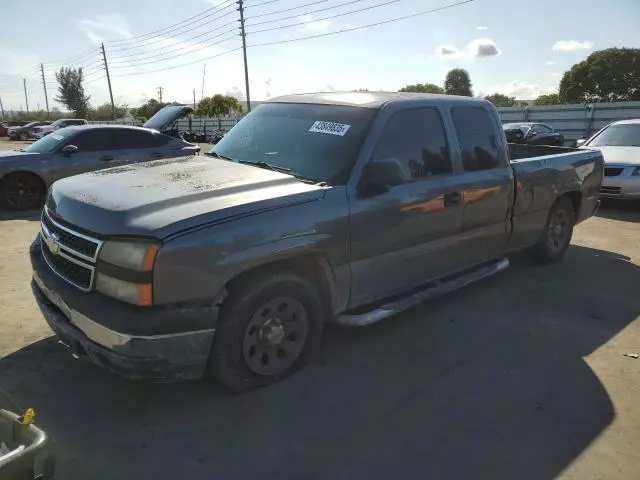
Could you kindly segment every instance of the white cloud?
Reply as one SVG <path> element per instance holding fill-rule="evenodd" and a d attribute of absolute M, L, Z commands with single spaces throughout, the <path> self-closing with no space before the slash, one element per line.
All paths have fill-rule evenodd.
<path fill-rule="evenodd" d="M 570 40 L 566 41 L 564 40 L 562 41 L 558 41 L 552 46 L 552 50 L 557 51 L 566 51 L 564 52 L 573 51 L 586 50 L 590 49 L 594 46 L 594 42 L 588 41 L 581 42 L 574 40 Z"/>
<path fill-rule="evenodd" d="M 331 23 L 331 20 L 322 20 L 314 21 L 312 14 L 307 14 L 298 17 L 302 24 L 303 29 L 309 31 L 326 31 Z"/>
<path fill-rule="evenodd" d="M 126 21 L 122 15 L 116 14 L 104 14 L 102 15 L 94 15 L 93 17 L 80 19 L 76 21 L 78 28 L 85 33 L 94 44 L 99 44 L 104 41 L 112 39 L 114 37 L 128 37 L 132 36 Z"/>
<path fill-rule="evenodd" d="M 488 27 L 486 26 L 478 26 L 477 25 L 476 30 L 483 31 L 488 30 Z"/>
<path fill-rule="evenodd" d="M 547 61 L 546 64 L 547 65 L 551 66 L 557 64 L 553 61 Z"/>
<path fill-rule="evenodd" d="M 555 93 L 555 89 L 552 87 L 544 87 L 519 80 L 515 80 L 508 83 L 489 86 L 487 89 L 483 89 L 490 93 L 500 93 L 509 96 L 514 97 L 519 100 L 532 100 L 543 94 Z"/>
<path fill-rule="evenodd" d="M 435 53 L 439 56 L 449 57 L 459 59 L 485 58 L 486 57 L 499 56 L 501 52 L 496 43 L 491 38 L 480 38 L 471 40 L 463 50 L 459 50 L 454 44 L 444 44 L 437 47 Z"/>

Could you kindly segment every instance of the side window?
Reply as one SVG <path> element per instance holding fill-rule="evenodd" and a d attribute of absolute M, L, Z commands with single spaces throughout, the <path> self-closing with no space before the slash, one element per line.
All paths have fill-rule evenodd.
<path fill-rule="evenodd" d="M 464 170 L 468 172 L 475 171 L 487 170 L 503 166 L 500 156 L 500 146 L 494 123 L 486 109 L 479 107 L 453 107 L 451 112 L 462 153 Z"/>
<path fill-rule="evenodd" d="M 111 150 L 113 147 L 109 130 L 99 129 L 91 129 L 79 133 L 71 139 L 68 143 L 77 146 L 80 152 L 85 152 L 107 150 Z"/>
<path fill-rule="evenodd" d="M 549 134 L 553 132 L 553 129 L 548 126 L 542 124 L 538 124 L 537 126 L 536 124 L 536 132 L 540 134 Z"/>
<path fill-rule="evenodd" d="M 172 139 L 169 136 L 158 133 L 152 133 L 150 134 L 151 138 L 152 147 L 160 147 L 165 145 Z"/>
<path fill-rule="evenodd" d="M 154 140 L 151 133 L 143 130 L 129 129 L 120 129 L 116 132 L 117 140 L 117 148 L 122 149 L 135 149 L 150 148 L 154 146 Z"/>
<path fill-rule="evenodd" d="M 415 179 L 426 178 L 437 175 L 451 174 L 453 170 L 446 138 L 441 118 L 437 110 L 429 108 L 422 108 L 397 112 L 388 121 L 384 128 L 373 153 L 372 163 L 378 164 L 403 183 L 409 183 Z"/>

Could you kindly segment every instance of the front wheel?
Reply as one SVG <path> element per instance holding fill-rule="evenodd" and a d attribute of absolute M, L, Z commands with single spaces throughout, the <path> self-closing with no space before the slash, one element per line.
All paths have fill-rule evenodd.
<path fill-rule="evenodd" d="M 0 206 L 4 206 L 17 210 L 26 210 L 38 207 L 42 204 L 45 192 L 45 186 L 41 179 L 32 173 L 26 172 L 17 172 L 8 175 L 0 181 Z"/>
<path fill-rule="evenodd" d="M 213 344 L 209 362 L 209 373 L 227 388 L 239 392 L 271 384 L 293 373 L 308 361 L 320 342 L 323 326 L 323 306 L 317 291 L 308 280 L 292 272 L 276 272 L 268 274 L 257 274 L 244 279 L 232 288 L 221 309 L 221 316 Z"/>
<path fill-rule="evenodd" d="M 575 220 L 575 213 L 573 205 L 570 199 L 566 197 L 559 197 L 551 208 L 549 214 L 542 236 L 538 242 L 530 251 L 531 257 L 538 263 L 553 263 L 561 260 L 564 256 L 571 242 Z"/>

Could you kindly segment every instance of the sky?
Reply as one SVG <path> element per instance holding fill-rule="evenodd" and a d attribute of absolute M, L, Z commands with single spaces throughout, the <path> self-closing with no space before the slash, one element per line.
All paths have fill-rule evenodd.
<path fill-rule="evenodd" d="M 376 26 L 368 25 L 443 7 L 461 0 L 245 0 L 248 64 L 251 100 L 262 100 L 289 93 L 359 89 L 396 90 L 408 84 L 429 82 L 442 85 L 447 71 L 454 67 L 469 70 L 475 95 L 501 93 L 529 101 L 541 94 L 556 92 L 561 74 L 596 50 L 613 47 L 640 47 L 640 0 L 534 0 L 477 0 L 412 18 Z M 5 110 L 25 109 L 22 78 L 26 78 L 29 108 L 44 108 L 45 102 L 39 66 L 43 62 L 50 106 L 59 106 L 53 101 L 56 91 L 55 71 L 63 64 L 83 67 L 86 75 L 85 88 L 94 106 L 110 101 L 99 45 L 104 42 L 115 102 L 133 107 L 158 96 L 158 87 L 162 87 L 163 101 L 192 102 L 194 88 L 196 100 L 219 92 L 245 98 L 244 68 L 237 11 L 230 0 L 111 0 L 99 3 L 82 0 L 31 0 L 27 2 L 3 0 L 0 10 L 0 96 Z M 351 31 L 333 35 L 326 35 L 341 30 Z"/>

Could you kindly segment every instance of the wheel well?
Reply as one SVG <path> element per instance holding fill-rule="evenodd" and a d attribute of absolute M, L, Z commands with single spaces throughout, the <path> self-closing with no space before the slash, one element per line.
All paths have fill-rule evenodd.
<path fill-rule="evenodd" d="M 317 288 L 328 316 L 333 313 L 334 297 L 334 292 L 331 271 L 328 261 L 321 254 L 308 254 L 297 257 L 266 263 L 245 271 L 230 280 L 226 286 L 227 291 L 231 291 L 258 274 L 268 271 L 286 271 L 293 272 L 308 280 Z"/>
<path fill-rule="evenodd" d="M 582 193 L 578 191 L 571 191 L 573 192 L 568 192 L 562 195 L 558 198 L 567 197 L 572 203 L 574 210 L 575 217 L 577 218 L 579 214 L 581 205 L 582 197 Z"/>

